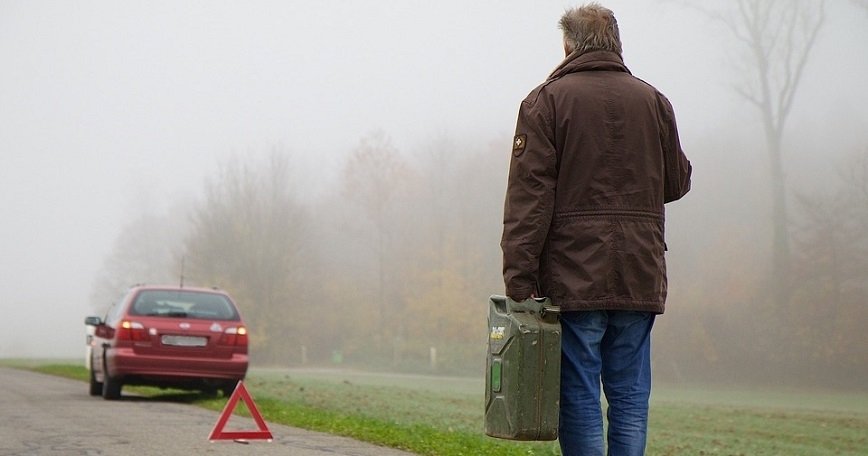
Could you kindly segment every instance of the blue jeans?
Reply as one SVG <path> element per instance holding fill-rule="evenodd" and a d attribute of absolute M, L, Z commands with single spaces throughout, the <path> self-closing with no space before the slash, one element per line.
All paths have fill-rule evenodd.
<path fill-rule="evenodd" d="M 631 456 L 644 454 L 647 430 L 648 403 L 651 389 L 650 346 L 650 334 L 655 318 L 653 313 L 622 311 L 582 311 L 561 313 L 562 351 L 559 441 L 564 456 L 600 456 L 604 455 L 603 426 L 600 398 L 601 380 L 608 404 L 608 456 Z"/>

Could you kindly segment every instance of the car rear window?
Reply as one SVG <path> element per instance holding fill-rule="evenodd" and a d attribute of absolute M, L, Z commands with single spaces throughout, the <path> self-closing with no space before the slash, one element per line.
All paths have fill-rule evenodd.
<path fill-rule="evenodd" d="M 144 290 L 138 294 L 130 310 L 130 315 L 151 316 L 173 318 L 201 319 L 212 320 L 238 320 L 239 316 L 233 304 L 224 295 L 200 292 L 177 290 Z"/>

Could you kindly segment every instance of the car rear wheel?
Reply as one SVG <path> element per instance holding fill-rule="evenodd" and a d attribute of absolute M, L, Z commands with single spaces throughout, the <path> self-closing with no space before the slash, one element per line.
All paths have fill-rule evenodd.
<path fill-rule="evenodd" d="M 104 399 L 111 400 L 115 400 L 120 398 L 123 384 L 121 380 L 110 376 L 107 362 L 104 357 L 103 364 L 104 373 L 103 374 L 104 379 L 102 387 L 102 395 Z"/>
<path fill-rule="evenodd" d="M 220 389 L 224 397 L 229 397 L 234 391 L 237 385 L 240 380 L 235 380 L 226 382 L 222 385 Z"/>
<path fill-rule="evenodd" d="M 206 386 L 201 389 L 200 392 L 203 396 L 210 398 L 213 398 L 217 397 L 218 392 L 218 388 L 214 386 Z"/>
<path fill-rule="evenodd" d="M 103 383 L 96 381 L 95 372 L 91 366 L 90 372 L 89 393 L 92 396 L 98 396 L 102 394 L 103 388 Z"/>

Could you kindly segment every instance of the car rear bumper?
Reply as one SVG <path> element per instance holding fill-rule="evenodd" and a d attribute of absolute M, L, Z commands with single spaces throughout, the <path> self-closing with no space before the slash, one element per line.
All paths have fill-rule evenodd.
<path fill-rule="evenodd" d="M 245 377 L 248 367 L 248 354 L 235 354 L 230 358 L 223 359 L 207 358 L 173 357 L 146 355 L 139 353 L 134 353 L 132 349 L 113 349 L 107 353 L 108 358 L 109 376 L 120 378 L 130 376 L 143 377 L 164 378 L 168 379 L 173 378 L 184 379 L 189 378 L 238 380 Z"/>

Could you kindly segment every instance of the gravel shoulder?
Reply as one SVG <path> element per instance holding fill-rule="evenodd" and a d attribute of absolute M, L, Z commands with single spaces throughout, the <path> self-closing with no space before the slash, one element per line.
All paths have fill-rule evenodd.
<path fill-rule="evenodd" d="M 0 423 L 0 455 L 139 455 L 146 454 L 177 455 L 201 454 L 206 455 L 238 455 L 242 454 L 312 456 L 406 456 L 410 453 L 377 446 L 347 438 L 268 423 L 268 427 L 274 437 L 273 442 L 257 441 L 242 443 L 230 441 L 209 442 L 208 438 L 220 413 L 188 405 L 124 395 L 120 401 L 109 401 L 87 395 L 87 385 L 80 382 L 27 371 L 0 367 Z M 256 426 L 252 419 L 233 415 L 224 430 L 255 430 Z"/>

